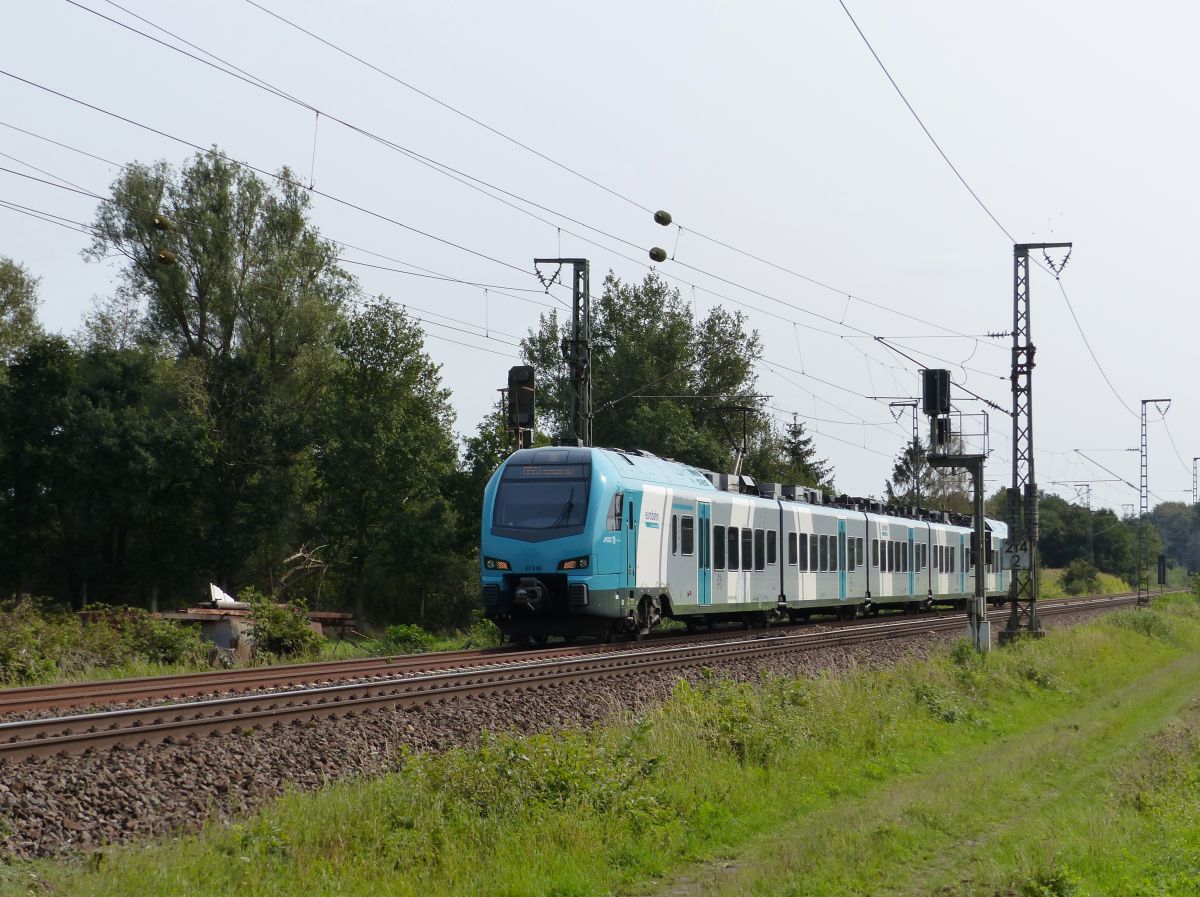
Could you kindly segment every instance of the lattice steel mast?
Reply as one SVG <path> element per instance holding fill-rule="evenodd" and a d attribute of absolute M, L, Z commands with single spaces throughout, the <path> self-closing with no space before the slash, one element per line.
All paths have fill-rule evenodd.
<path fill-rule="evenodd" d="M 1011 609 L 1006 629 L 999 634 L 1002 641 L 1008 641 L 1024 633 L 1039 635 L 1044 633 L 1035 610 L 1038 595 L 1037 542 L 1039 532 L 1038 503 L 1034 456 L 1032 374 L 1035 352 L 1031 337 L 1029 267 L 1029 250 L 1071 249 L 1072 243 L 1037 243 L 1033 244 L 1014 244 L 1014 312 L 1011 377 L 1013 400 L 1012 423 L 1012 484 L 1008 495 L 1010 556 L 1021 561 L 1012 568 L 1009 596 Z"/>
<path fill-rule="evenodd" d="M 1137 606 L 1148 606 L 1150 602 L 1149 591 L 1149 574 L 1147 544 L 1147 532 L 1149 509 L 1147 406 L 1153 404 L 1164 416 L 1170 405 L 1171 399 L 1143 399 L 1141 404 L 1140 473 L 1140 509 L 1138 529 L 1138 587 Z M 1166 408 L 1158 408 L 1165 404 Z"/>
<path fill-rule="evenodd" d="M 591 319 L 588 260 L 579 258 L 558 258 L 554 259 L 534 259 L 535 268 L 540 265 L 570 265 L 573 273 L 573 293 L 571 335 L 563 338 L 560 349 L 570 372 L 569 389 L 569 403 L 567 428 L 559 438 L 559 444 L 591 446 L 593 418 L 591 388 Z M 557 279 L 557 273 L 552 279 L 543 282 L 547 287 Z"/>

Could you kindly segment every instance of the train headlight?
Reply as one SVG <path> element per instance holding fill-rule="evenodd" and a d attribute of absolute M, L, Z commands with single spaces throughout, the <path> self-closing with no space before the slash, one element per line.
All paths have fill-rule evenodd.
<path fill-rule="evenodd" d="M 562 561 L 558 565 L 558 569 L 566 571 L 575 570 L 584 570 L 588 568 L 590 564 L 590 556 L 583 556 Z"/>
<path fill-rule="evenodd" d="M 486 569 L 491 570 L 510 571 L 511 567 L 508 561 L 489 557 L 484 557 L 484 565 Z"/>

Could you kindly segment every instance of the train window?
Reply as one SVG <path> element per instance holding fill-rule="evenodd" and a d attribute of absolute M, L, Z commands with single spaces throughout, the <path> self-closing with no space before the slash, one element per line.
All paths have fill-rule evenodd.
<path fill-rule="evenodd" d="M 788 535 L 788 566 L 798 566 L 798 534 L 791 531 Z"/>
<path fill-rule="evenodd" d="M 879 539 L 872 539 L 872 567 L 879 568 Z"/>
<path fill-rule="evenodd" d="M 910 544 L 901 541 L 900 547 L 902 558 L 902 572 L 909 572 L 910 568 Z"/>
<path fill-rule="evenodd" d="M 922 543 L 921 547 L 922 569 L 928 566 L 928 543 Z"/>
<path fill-rule="evenodd" d="M 619 531 L 621 528 L 623 509 L 623 493 L 618 493 L 613 496 L 610 506 L 606 527 L 608 531 Z"/>
<path fill-rule="evenodd" d="M 725 542 L 725 526 L 714 526 L 713 545 L 714 550 L 713 555 L 714 569 L 722 571 L 725 567 L 725 551 L 726 547 Z"/>
<path fill-rule="evenodd" d="M 956 552 L 951 546 L 947 553 L 948 554 L 949 568 L 949 572 L 952 573 L 956 572 Z"/>
<path fill-rule="evenodd" d="M 882 565 L 885 572 L 893 572 L 894 568 L 894 564 L 895 542 L 888 539 L 885 543 L 885 550 L 886 556 Z"/>
<path fill-rule="evenodd" d="M 815 533 L 810 536 L 807 536 L 809 545 L 809 551 L 808 555 L 809 559 L 808 570 L 811 572 L 816 572 L 820 570 L 819 561 L 818 545 L 819 539 Z"/>
<path fill-rule="evenodd" d="M 773 530 L 767 531 L 767 565 L 773 565 L 777 563 L 777 533 Z"/>
<path fill-rule="evenodd" d="M 753 531 L 749 528 L 744 528 L 741 532 L 741 558 L 743 571 L 752 569 L 753 555 Z"/>
<path fill-rule="evenodd" d="M 865 550 L 865 539 L 862 537 L 856 537 L 856 544 L 857 566 L 864 566 Z"/>
<path fill-rule="evenodd" d="M 807 571 L 810 569 L 809 560 L 809 535 L 803 533 L 799 535 L 799 566 L 801 571 Z"/>
<path fill-rule="evenodd" d="M 828 540 L 828 535 L 820 535 L 819 540 L 819 569 L 825 573 L 830 570 Z"/>
<path fill-rule="evenodd" d="M 763 529 L 756 529 L 754 532 L 754 569 L 760 571 L 765 569 L 765 533 Z"/>
<path fill-rule="evenodd" d="M 673 514 L 671 517 L 671 522 L 670 526 L 671 530 L 671 552 L 672 556 L 678 555 L 678 516 Z"/>
<path fill-rule="evenodd" d="M 680 536 L 680 543 L 681 554 L 685 556 L 691 556 L 694 552 L 694 518 L 689 515 L 683 515 L 681 519 Z"/>
<path fill-rule="evenodd" d="M 739 530 L 735 527 L 729 527 L 727 534 L 727 548 L 728 546 L 727 556 L 728 570 L 735 571 L 739 569 Z"/>
<path fill-rule="evenodd" d="M 846 552 L 846 557 L 847 561 L 846 568 L 849 572 L 853 572 L 856 567 L 856 555 L 853 537 L 847 537 Z"/>

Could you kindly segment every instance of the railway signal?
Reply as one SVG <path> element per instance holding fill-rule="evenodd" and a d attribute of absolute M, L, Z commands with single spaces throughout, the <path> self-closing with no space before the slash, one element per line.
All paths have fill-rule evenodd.
<path fill-rule="evenodd" d="M 983 413 L 984 430 L 981 444 L 975 452 L 966 451 L 960 416 L 960 433 L 952 433 L 951 416 L 950 374 L 948 370 L 928 369 L 923 371 L 923 410 L 930 420 L 930 436 L 931 450 L 926 460 L 933 468 L 966 468 L 973 480 L 973 519 L 972 552 L 975 576 L 973 596 L 966 601 L 969 637 L 976 650 L 982 653 L 990 650 L 991 635 L 986 602 L 986 574 L 988 559 L 991 554 L 984 509 L 985 493 L 984 467 L 987 455 L 986 434 L 987 415 Z"/>
<path fill-rule="evenodd" d="M 531 366 L 513 366 L 508 373 L 507 405 L 509 430 L 513 433 L 517 449 L 532 447 L 535 424 L 536 382 L 535 369 Z"/>

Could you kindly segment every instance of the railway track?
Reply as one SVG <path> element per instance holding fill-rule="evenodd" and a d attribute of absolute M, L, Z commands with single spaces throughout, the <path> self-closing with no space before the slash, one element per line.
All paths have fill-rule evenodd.
<path fill-rule="evenodd" d="M 425 654 L 375 657 L 170 675 L 0 689 L 0 716 L 53 709 L 96 708 L 110 705 L 158 700 L 181 700 L 224 693 L 296 687 L 342 680 L 394 677 L 408 672 L 448 669 L 492 663 L 505 656 L 548 658 L 618 650 L 621 646 L 605 645 L 572 646 L 563 645 L 539 649 L 496 648 L 439 652 Z M 725 629 L 707 633 L 690 633 L 686 635 L 666 635 L 662 638 L 701 641 L 732 637 L 734 630 Z M 778 628 L 771 631 L 782 632 L 811 628 L 812 623 Z M 842 624 L 829 621 L 818 625 L 840 627 L 868 624 Z M 1052 608 L 1056 602 L 1046 602 L 1039 605 L 1041 609 Z"/>
<path fill-rule="evenodd" d="M 949 614 L 875 619 L 861 624 L 815 630 L 808 626 L 762 631 L 747 636 L 724 632 L 701 638 L 690 636 L 686 642 L 640 643 L 540 650 L 529 652 L 449 652 L 421 657 L 385 659 L 390 673 L 383 678 L 327 685 L 300 686 L 263 694 L 239 694 L 199 700 L 0 723 L 0 762 L 14 763 L 33 758 L 159 743 L 184 743 L 190 739 L 220 733 L 242 733 L 278 725 L 374 712 L 552 686 L 564 683 L 631 675 L 650 670 L 687 667 L 764 656 L 781 652 L 850 645 L 961 629 L 965 619 L 962 613 Z M 1091 609 L 1108 609 L 1133 602 L 1133 596 L 1126 595 L 1046 603 L 1038 610 L 1044 618 Z M 272 680 L 289 681 L 280 667 L 235 672 L 276 674 Z M 991 620 L 1003 621 L 1008 611 L 1002 608 L 990 612 Z M 334 662 L 318 671 L 327 680 L 330 674 Z M 213 674 L 199 674 L 187 687 L 201 687 L 196 680 Z M 253 687 L 264 687 L 261 677 Z"/>

